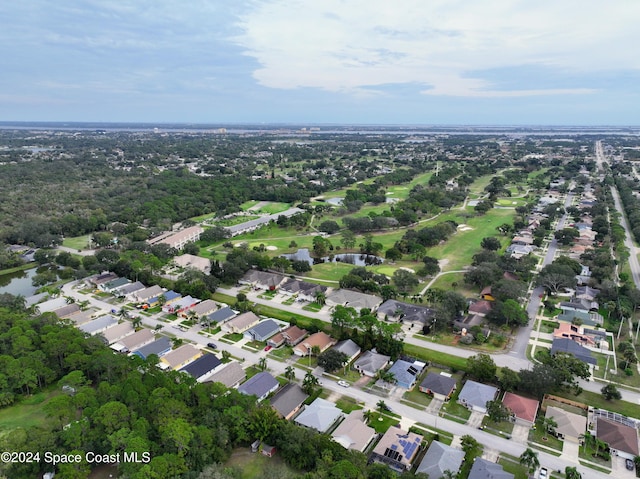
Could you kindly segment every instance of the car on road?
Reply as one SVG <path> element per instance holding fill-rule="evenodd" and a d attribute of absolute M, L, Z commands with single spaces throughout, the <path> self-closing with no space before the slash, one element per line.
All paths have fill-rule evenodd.
<path fill-rule="evenodd" d="M 207 343 L 207 346 L 212 349 L 217 349 L 217 345 L 215 343 L 211 342 Z"/>
<path fill-rule="evenodd" d="M 350 387 L 350 384 L 343 380 L 339 380 L 338 382 L 338 386 L 339 385 L 343 387 Z"/>
<path fill-rule="evenodd" d="M 271 345 L 267 345 L 264 349 L 264 351 L 269 351 L 273 348 L 272 347 Z"/>
<path fill-rule="evenodd" d="M 538 477 L 540 479 L 547 479 L 548 477 L 548 470 L 545 468 L 541 468 L 539 472 Z"/>
<path fill-rule="evenodd" d="M 630 459 L 627 458 L 625 461 L 625 466 L 627 470 L 632 471 L 634 470 L 634 462 Z"/>

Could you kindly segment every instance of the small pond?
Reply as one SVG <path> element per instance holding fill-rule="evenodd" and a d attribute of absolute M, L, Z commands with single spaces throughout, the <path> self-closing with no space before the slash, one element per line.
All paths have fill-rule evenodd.
<path fill-rule="evenodd" d="M 296 253 L 280 255 L 290 260 L 307 261 L 310 265 L 328 262 L 341 262 L 355 265 L 356 266 L 369 266 L 382 264 L 385 260 L 380 257 L 372 255 L 348 253 L 337 254 L 319 258 L 315 258 L 310 255 L 310 251 L 306 248 L 301 248 Z"/>

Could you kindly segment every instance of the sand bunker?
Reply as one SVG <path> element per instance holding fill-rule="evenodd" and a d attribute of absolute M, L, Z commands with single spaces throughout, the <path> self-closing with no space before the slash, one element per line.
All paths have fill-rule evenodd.
<path fill-rule="evenodd" d="M 473 228 L 465 224 L 461 224 L 456 227 L 461 231 L 468 231 L 473 230 Z"/>
<path fill-rule="evenodd" d="M 412 269 L 407 267 L 399 267 L 398 269 L 404 270 L 412 273 L 415 273 L 415 270 Z"/>
<path fill-rule="evenodd" d="M 266 250 L 270 251 L 274 251 L 278 249 L 278 247 L 270 245 L 268 246 L 266 246 Z"/>

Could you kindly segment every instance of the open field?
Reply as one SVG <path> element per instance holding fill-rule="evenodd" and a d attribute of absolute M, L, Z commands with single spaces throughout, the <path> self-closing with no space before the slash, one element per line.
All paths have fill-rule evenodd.
<path fill-rule="evenodd" d="M 76 250 L 83 250 L 89 248 L 89 243 L 91 239 L 92 235 L 88 234 L 90 235 L 86 235 L 75 237 L 68 237 L 63 239 L 62 245 Z"/>
<path fill-rule="evenodd" d="M 17 429 L 28 428 L 34 426 L 38 426 L 44 423 L 48 420 L 43 410 L 44 405 L 52 398 L 60 394 L 59 390 L 54 391 L 40 392 L 11 406 L 0 409 L 0 437 Z"/>
<path fill-rule="evenodd" d="M 226 467 L 239 471 L 239 474 L 232 476 L 241 479 L 253 479 L 265 476 L 263 471 L 276 469 L 285 473 L 296 473 L 296 471 L 288 467 L 277 454 L 273 457 L 269 458 L 259 453 L 252 453 L 250 448 L 239 448 L 234 450 L 230 458 L 225 464 Z"/>

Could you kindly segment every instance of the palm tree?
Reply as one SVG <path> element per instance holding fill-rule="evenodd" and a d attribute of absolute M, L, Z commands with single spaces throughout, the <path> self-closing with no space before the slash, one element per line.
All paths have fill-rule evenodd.
<path fill-rule="evenodd" d="M 538 457 L 538 453 L 534 451 L 530 448 L 527 448 L 522 454 L 519 459 L 520 464 L 525 466 L 528 470 L 531 475 L 540 465 Z"/>
<path fill-rule="evenodd" d="M 312 355 L 317 357 L 320 353 L 320 349 L 319 346 L 312 346 L 309 352 L 309 367 L 311 363 L 311 357 Z"/>
<path fill-rule="evenodd" d="M 383 383 L 391 384 L 395 383 L 395 378 L 394 374 L 387 370 L 379 370 L 376 372 L 375 379 L 385 382 Z"/>
<path fill-rule="evenodd" d="M 230 360 L 231 354 L 226 350 L 222 350 L 221 353 L 223 360 L 223 362 L 227 362 Z"/>
<path fill-rule="evenodd" d="M 284 377 L 288 380 L 286 381 L 291 382 L 294 378 L 295 380 L 295 371 L 293 367 L 292 366 L 288 366 L 285 370 Z"/>
<path fill-rule="evenodd" d="M 302 388 L 305 393 L 311 395 L 314 389 L 319 383 L 318 379 L 309 371 L 305 375 L 304 380 L 303 378 Z"/>
<path fill-rule="evenodd" d="M 373 413 L 373 412 L 369 410 L 365 410 L 363 413 L 363 417 L 365 421 L 365 423 L 367 423 L 372 419 Z"/>
<path fill-rule="evenodd" d="M 317 291 L 314 296 L 315 300 L 315 304 L 316 302 L 319 306 L 323 306 L 325 304 L 326 300 L 326 295 L 325 293 L 321 291 Z"/>
<path fill-rule="evenodd" d="M 558 426 L 557 423 L 553 417 L 545 417 L 542 421 L 542 425 L 544 433 L 543 439 L 546 440 L 547 438 L 547 433 L 551 433 L 554 432 L 556 427 Z"/>
<path fill-rule="evenodd" d="M 565 469 L 565 479 L 581 479 L 582 475 L 578 472 L 576 467 L 568 467 L 568 465 Z"/>
<path fill-rule="evenodd" d="M 385 400 L 379 400 L 376 404 L 377 407 L 380 414 L 381 414 L 388 409 L 388 407 L 384 401 Z"/>
<path fill-rule="evenodd" d="M 65 300 L 66 304 L 72 304 L 76 302 L 76 299 L 70 296 L 65 296 Z"/>
<path fill-rule="evenodd" d="M 266 358 L 263 357 L 259 359 L 258 366 L 261 370 L 261 371 L 265 371 L 267 367 L 267 362 Z"/>
<path fill-rule="evenodd" d="M 132 318 L 132 325 L 134 329 L 136 329 L 140 327 L 142 321 L 140 316 L 136 316 Z"/>

